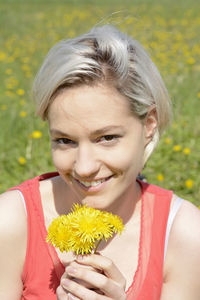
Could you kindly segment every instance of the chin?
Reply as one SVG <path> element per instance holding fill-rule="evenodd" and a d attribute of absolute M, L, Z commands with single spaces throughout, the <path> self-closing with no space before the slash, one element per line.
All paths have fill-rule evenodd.
<path fill-rule="evenodd" d="M 111 201 L 111 198 L 110 201 L 105 201 L 105 195 L 103 198 L 103 196 L 101 197 L 87 197 L 82 200 L 81 203 L 90 207 L 92 207 L 96 209 L 104 210 L 108 211 L 112 211 L 112 209 L 116 204 L 116 200 Z"/>

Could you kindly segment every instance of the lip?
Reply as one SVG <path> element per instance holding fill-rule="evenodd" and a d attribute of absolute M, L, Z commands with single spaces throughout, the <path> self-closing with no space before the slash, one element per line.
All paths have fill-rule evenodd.
<path fill-rule="evenodd" d="M 81 189 L 87 192 L 91 192 L 92 193 L 97 192 L 101 190 L 106 186 L 113 176 L 113 175 L 110 176 L 106 178 L 102 178 L 97 180 L 98 179 L 92 180 L 95 181 L 106 180 L 102 182 L 95 186 L 90 186 L 88 187 L 86 186 L 78 180 L 79 179 L 74 178 L 75 181 Z M 92 181 L 86 180 L 82 180 L 84 181 L 90 182 Z"/>

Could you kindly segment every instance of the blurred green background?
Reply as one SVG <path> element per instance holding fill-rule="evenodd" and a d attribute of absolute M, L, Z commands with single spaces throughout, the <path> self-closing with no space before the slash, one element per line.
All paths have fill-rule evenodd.
<path fill-rule="evenodd" d="M 190 0 L 184 0 L 174 1 L 170 0 L 122 1 L 115 0 L 101 1 L 78 0 L 70 1 L 9 0 L 0 2 L 0 126 L 0 191 L 4 192 L 8 188 L 38 174 L 54 170 L 51 159 L 47 125 L 36 117 L 34 111 L 34 104 L 31 99 L 31 87 L 33 79 L 41 63 L 47 52 L 58 40 L 72 37 L 89 30 L 93 25 L 110 23 L 119 27 L 122 31 L 131 35 L 136 39 L 140 41 L 150 54 L 153 60 L 157 65 L 168 88 L 174 106 L 174 119 L 171 128 L 164 134 L 158 147 L 144 169 L 144 174 L 149 182 L 156 184 L 168 189 L 172 189 L 179 195 L 200 206 L 200 124 L 199 120 L 200 104 L 200 1 Z"/>

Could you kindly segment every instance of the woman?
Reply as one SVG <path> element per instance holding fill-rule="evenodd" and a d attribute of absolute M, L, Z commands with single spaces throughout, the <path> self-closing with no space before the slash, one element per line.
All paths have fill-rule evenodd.
<path fill-rule="evenodd" d="M 45 174 L 27 181 L 3 194 L 0 199 L 0 236 L 1 240 L 0 257 L 0 298 L 6 300 L 29 299 L 60 299 L 93 299 L 182 300 L 196 300 L 200 298 L 200 287 L 199 283 L 200 271 L 200 217 L 198 209 L 188 202 L 177 197 L 174 193 L 138 180 L 138 175 L 157 144 L 162 133 L 170 121 L 171 111 L 170 101 L 165 87 L 157 69 L 140 44 L 111 26 L 96 27 L 88 33 L 74 39 L 60 42 L 50 50 L 35 80 L 33 91 L 37 105 L 37 114 L 43 119 L 48 121 L 52 148 L 53 161 L 58 173 Z M 68 213 L 74 203 L 85 204 L 95 208 L 109 211 L 120 216 L 125 224 L 124 232 L 99 248 L 99 253 L 83 257 L 76 257 L 71 253 L 62 253 L 45 242 L 47 229 L 54 217 Z"/>

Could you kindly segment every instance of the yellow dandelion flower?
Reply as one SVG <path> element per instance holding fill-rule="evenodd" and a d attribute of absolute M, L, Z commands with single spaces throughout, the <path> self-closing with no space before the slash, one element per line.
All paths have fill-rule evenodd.
<path fill-rule="evenodd" d="M 92 253 L 93 249 L 95 249 L 95 240 L 84 240 L 76 236 L 73 236 L 73 234 L 69 240 L 69 251 L 71 251 L 75 253 L 76 255 L 80 255 L 88 254 Z"/>
<path fill-rule="evenodd" d="M 20 156 L 18 159 L 19 164 L 21 165 L 25 165 L 26 163 L 26 159 L 24 157 Z"/>
<path fill-rule="evenodd" d="M 108 238 L 112 236 L 112 229 L 108 226 L 104 226 L 108 223 L 107 222 L 103 217 L 102 213 L 100 210 L 96 210 L 90 207 L 82 206 L 78 205 L 78 204 L 73 207 L 73 219 L 71 220 L 73 229 L 75 229 L 76 233 L 75 232 L 76 235 L 81 241 L 86 242 L 93 242 L 96 240 L 102 239 L 103 237 L 107 240 Z M 95 224 L 94 220 L 96 220 Z"/>
<path fill-rule="evenodd" d="M 13 92 L 9 91 L 5 91 L 5 95 L 9 97 L 13 97 L 15 94 Z"/>
<path fill-rule="evenodd" d="M 5 61 L 7 56 L 5 55 L 7 54 L 1 51 L 0 52 L 0 61 Z"/>
<path fill-rule="evenodd" d="M 191 189 L 193 186 L 193 180 L 189 179 L 185 181 L 185 186 L 189 189 Z"/>
<path fill-rule="evenodd" d="M 29 71 L 30 69 L 31 68 L 27 65 L 25 64 L 21 66 L 21 69 L 25 71 Z"/>
<path fill-rule="evenodd" d="M 3 104 L 1 107 L 1 110 L 4 111 L 7 109 L 7 105 Z"/>
<path fill-rule="evenodd" d="M 12 56 L 11 56 L 6 60 L 10 63 L 14 62 L 15 58 Z"/>
<path fill-rule="evenodd" d="M 200 98 L 200 92 L 198 92 L 197 97 Z"/>
<path fill-rule="evenodd" d="M 190 148 L 187 147 L 183 149 L 183 153 L 186 155 L 189 155 L 191 152 Z"/>
<path fill-rule="evenodd" d="M 187 63 L 191 65 L 193 65 L 195 63 L 195 59 L 192 57 L 191 57 L 187 59 Z"/>
<path fill-rule="evenodd" d="M 171 138 L 167 137 L 166 139 L 165 137 L 165 144 L 171 144 L 172 141 Z"/>
<path fill-rule="evenodd" d="M 24 64 L 28 63 L 30 61 L 29 57 L 23 57 L 21 60 Z"/>
<path fill-rule="evenodd" d="M 18 89 L 16 92 L 19 96 L 23 96 L 25 93 L 26 92 L 22 89 Z"/>
<path fill-rule="evenodd" d="M 21 111 L 19 115 L 21 115 L 19 116 L 23 118 L 27 116 L 27 112 L 25 111 Z"/>
<path fill-rule="evenodd" d="M 55 245 L 55 247 L 59 248 L 61 252 L 65 251 L 67 252 L 69 251 L 69 247 L 68 243 L 70 235 L 70 229 L 68 225 L 66 216 L 63 215 L 53 220 L 48 229 L 48 232 L 47 241 L 51 241 L 51 243 Z"/>
<path fill-rule="evenodd" d="M 13 72 L 13 70 L 9 68 L 8 69 L 7 68 L 5 72 L 7 75 L 11 75 Z"/>
<path fill-rule="evenodd" d="M 42 137 L 42 132 L 38 130 L 36 130 L 32 132 L 31 137 L 31 138 L 36 139 L 38 139 Z"/>
<path fill-rule="evenodd" d="M 26 77 L 29 78 L 33 75 L 32 74 L 31 72 L 26 72 Z"/>
<path fill-rule="evenodd" d="M 108 240 L 115 233 L 121 233 L 124 227 L 121 219 L 117 216 L 110 213 L 106 212 L 90 207 L 82 206 L 76 203 L 68 215 L 63 215 L 53 220 L 51 224 L 48 229 L 47 241 L 60 249 L 60 251 L 73 251 L 76 255 L 81 254 L 82 255 L 91 253 L 98 246 L 102 239 Z"/>
<path fill-rule="evenodd" d="M 163 181 L 164 179 L 163 173 L 162 175 L 161 173 L 157 175 L 157 180 L 159 181 Z"/>
<path fill-rule="evenodd" d="M 103 222 L 107 222 L 109 227 L 111 227 L 112 231 L 115 233 L 121 234 L 124 228 L 122 221 L 122 220 L 119 216 L 108 213 L 105 213 L 104 219 L 106 220 Z"/>
<path fill-rule="evenodd" d="M 173 150 L 174 152 L 178 152 L 182 150 L 180 149 L 183 148 L 179 145 L 174 145 Z"/>
<path fill-rule="evenodd" d="M 13 89 L 13 84 L 9 83 L 6 83 L 6 88 L 10 90 L 11 89 Z"/>

